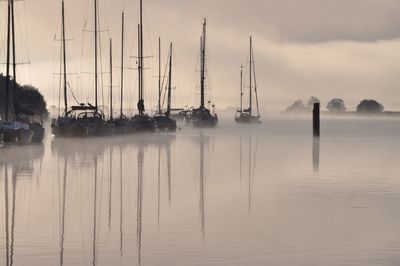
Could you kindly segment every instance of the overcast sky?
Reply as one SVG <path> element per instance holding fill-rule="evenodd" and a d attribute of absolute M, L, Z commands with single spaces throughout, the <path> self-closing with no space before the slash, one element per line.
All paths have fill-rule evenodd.
<path fill-rule="evenodd" d="M 266 110 L 282 110 L 298 98 L 305 99 L 312 95 L 319 97 L 325 106 L 329 99 L 342 96 L 351 110 L 361 99 L 368 98 L 378 99 L 389 109 L 400 110 L 400 1 L 396 0 L 229 0 L 206 0 L 202 1 L 184 0 L 144 0 L 146 54 L 153 57 L 146 60 L 147 71 L 146 78 L 146 100 L 148 108 L 156 105 L 157 39 L 160 35 L 163 43 L 163 53 L 166 58 L 169 40 L 174 43 L 174 64 L 176 105 L 197 104 L 198 75 L 195 71 L 199 53 L 199 40 L 201 32 L 201 18 L 208 17 L 208 74 L 212 90 L 207 93 L 219 108 L 238 105 L 240 65 L 247 64 L 249 35 L 253 36 L 258 81 L 261 106 Z M 26 0 L 16 4 L 19 36 L 18 45 L 18 62 L 30 61 L 29 66 L 22 65 L 20 69 L 21 83 L 31 83 L 42 91 L 50 104 L 56 103 L 58 86 L 53 72 L 57 72 L 59 43 L 53 37 L 60 32 L 60 16 L 61 0 Z M 73 91 L 81 101 L 92 101 L 92 76 L 81 72 L 91 72 L 92 64 L 81 58 L 91 58 L 93 18 L 93 0 L 66 0 L 68 37 L 74 41 L 68 42 L 69 73 L 80 73 L 78 80 L 76 75 L 69 76 Z M 99 0 L 101 9 L 102 46 L 103 72 L 108 72 L 108 38 L 112 37 L 114 45 L 114 66 L 120 66 L 120 37 L 121 11 L 125 10 L 126 22 L 126 65 L 135 68 L 135 59 L 127 57 L 136 55 L 138 12 L 138 0 Z M 131 107 L 136 105 L 136 71 L 126 69 L 127 101 Z M 6 4 L 1 1 L 1 35 L 0 39 L 1 61 L 5 62 L 5 18 Z M 114 69 L 115 85 L 119 84 L 119 69 Z M 108 90 L 108 74 L 104 74 L 105 95 Z"/>

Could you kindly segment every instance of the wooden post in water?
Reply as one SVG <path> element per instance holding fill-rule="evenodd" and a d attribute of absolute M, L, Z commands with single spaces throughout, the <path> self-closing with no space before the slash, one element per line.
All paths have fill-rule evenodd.
<path fill-rule="evenodd" d="M 314 103 L 313 114 L 313 133 L 314 137 L 319 137 L 320 135 L 320 103 Z"/>

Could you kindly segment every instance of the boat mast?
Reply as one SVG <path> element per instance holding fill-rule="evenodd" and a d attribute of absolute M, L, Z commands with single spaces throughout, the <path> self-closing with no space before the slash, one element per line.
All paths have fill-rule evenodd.
<path fill-rule="evenodd" d="M 254 85 L 255 96 L 256 98 L 257 115 L 259 117 L 260 117 L 259 106 L 258 96 L 258 92 L 256 76 L 255 62 L 254 57 L 254 52 L 252 48 L 252 55 L 253 61 L 252 59 L 253 69 Z"/>
<path fill-rule="evenodd" d="M 11 0 L 11 9 L 12 37 L 12 41 L 13 61 L 12 63 L 13 67 L 13 102 L 12 109 L 14 112 L 14 117 L 16 120 L 17 114 L 16 110 L 17 104 L 17 99 L 16 94 L 17 88 L 17 83 L 16 64 L 16 54 L 15 35 L 15 19 L 14 4 L 14 0 Z"/>
<path fill-rule="evenodd" d="M 66 46 L 65 27 L 65 13 L 64 0 L 62 0 L 62 37 L 63 57 L 63 72 L 64 91 L 64 103 L 65 107 L 64 114 L 66 117 L 67 113 L 68 106 L 67 97 L 67 75 L 66 70 L 67 66 L 66 59 Z"/>
<path fill-rule="evenodd" d="M 243 66 L 241 66 L 240 77 L 240 113 L 244 112 L 243 111 Z"/>
<path fill-rule="evenodd" d="M 124 77 L 124 12 L 122 12 L 122 32 L 121 37 L 122 35 L 121 42 L 121 83 L 120 108 L 120 117 L 122 120 L 123 116 L 123 95 Z"/>
<path fill-rule="evenodd" d="M 251 117 L 252 113 L 252 66 L 253 68 L 252 59 L 252 36 L 250 36 L 250 62 L 249 60 L 250 67 L 249 76 L 250 74 L 249 85 L 249 114 Z"/>
<path fill-rule="evenodd" d="M 8 11 L 7 30 L 7 47 L 6 72 L 6 85 L 5 114 L 5 120 L 8 121 L 9 117 L 9 96 L 10 76 L 10 41 L 11 21 L 11 0 L 8 0 Z"/>
<path fill-rule="evenodd" d="M 95 44 L 94 50 L 95 48 L 95 56 L 94 54 L 95 60 L 95 108 L 96 114 L 98 111 L 98 60 L 98 35 L 98 20 L 97 15 L 98 17 L 97 11 L 98 13 L 97 6 L 97 0 L 94 0 L 94 16 L 95 28 L 94 32 Z"/>
<path fill-rule="evenodd" d="M 113 75 L 112 70 L 113 72 L 112 61 L 112 40 L 110 37 L 110 120 L 113 121 Z"/>
<path fill-rule="evenodd" d="M 171 112 L 171 99 L 172 81 L 172 52 L 173 46 L 171 42 L 170 46 L 170 50 L 169 67 L 169 78 L 168 83 L 169 81 L 168 88 L 168 94 L 167 111 L 166 116 L 169 117 Z"/>
<path fill-rule="evenodd" d="M 145 109 L 144 105 L 143 92 L 143 23 L 142 25 L 143 21 L 142 14 L 143 16 L 142 5 L 142 0 L 140 0 L 140 22 L 138 26 L 138 63 L 139 79 L 138 77 L 139 83 L 139 89 L 138 87 L 139 93 L 138 92 L 139 97 L 138 106 L 139 114 L 143 116 Z"/>
<path fill-rule="evenodd" d="M 203 24 L 203 33 L 201 39 L 201 85 L 201 103 L 200 107 L 204 109 L 205 103 L 205 60 L 206 40 L 206 29 L 207 21 L 205 17 Z"/>
<path fill-rule="evenodd" d="M 161 39 L 159 36 L 158 40 L 159 52 L 159 67 L 158 84 L 159 82 L 158 87 L 159 91 L 158 92 L 158 112 L 160 115 L 162 111 L 161 108 L 161 76 Z"/>

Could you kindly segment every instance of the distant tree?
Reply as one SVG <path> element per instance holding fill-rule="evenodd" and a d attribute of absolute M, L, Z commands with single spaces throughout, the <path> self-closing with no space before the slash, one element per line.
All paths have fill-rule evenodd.
<path fill-rule="evenodd" d="M 307 107 L 311 110 L 313 109 L 314 103 L 319 103 L 320 101 L 317 97 L 313 96 L 311 96 L 307 103 Z"/>
<path fill-rule="evenodd" d="M 360 102 L 360 103 L 357 107 L 357 112 L 360 113 L 379 113 L 383 112 L 384 109 L 383 105 L 378 102 L 374 100 L 364 100 Z"/>
<path fill-rule="evenodd" d="M 302 100 L 299 99 L 297 100 L 290 106 L 286 109 L 286 112 L 303 112 L 308 111 L 308 109 L 304 104 Z"/>
<path fill-rule="evenodd" d="M 337 113 L 341 112 L 345 112 L 346 110 L 345 104 L 343 100 L 339 98 L 335 98 L 328 102 L 327 109 L 331 112 L 337 112 Z"/>

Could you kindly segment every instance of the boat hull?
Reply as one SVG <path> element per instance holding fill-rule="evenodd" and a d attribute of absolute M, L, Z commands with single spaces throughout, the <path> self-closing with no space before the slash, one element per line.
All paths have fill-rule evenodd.
<path fill-rule="evenodd" d="M 45 133 L 45 128 L 44 130 L 43 126 L 38 123 L 31 123 L 29 127 L 30 129 L 33 133 L 32 139 L 32 143 L 40 143 L 43 141 Z"/>
<path fill-rule="evenodd" d="M 67 138 L 79 138 L 86 137 L 90 136 L 91 131 L 89 127 L 80 126 L 72 125 L 66 125 L 64 126 L 53 126 L 51 129 L 52 134 L 56 137 Z"/>
<path fill-rule="evenodd" d="M 147 132 L 154 132 L 157 128 L 156 120 L 146 115 L 137 115 L 133 117 L 131 121 L 131 126 L 132 130 L 136 133 Z"/>
<path fill-rule="evenodd" d="M 29 129 L 29 124 L 21 122 L 16 121 L 10 122 L 6 122 L 2 121 L 0 125 L 0 134 L 3 134 L 3 142 L 6 143 L 14 143 L 22 145 L 30 144 L 32 140 L 33 135 L 33 131 Z"/>
<path fill-rule="evenodd" d="M 51 130 L 52 134 L 56 137 L 67 138 L 78 138 L 93 137 L 100 136 L 98 137 L 108 136 L 113 136 L 115 129 L 114 123 L 104 121 L 100 119 L 94 118 L 89 119 L 85 117 L 80 119 L 65 117 L 60 117 L 52 121 Z"/>
<path fill-rule="evenodd" d="M 34 132 L 28 129 L 17 129 L 15 130 L 7 130 L 3 132 L 4 136 L 4 143 L 15 143 L 21 145 L 26 145 L 31 143 L 32 141 L 33 133 Z"/>
<path fill-rule="evenodd" d="M 155 120 L 157 125 L 157 129 L 161 131 L 176 131 L 177 129 L 177 124 L 175 120 L 171 118 L 164 116 L 158 116 L 154 117 Z"/>
<path fill-rule="evenodd" d="M 208 109 L 204 108 L 200 108 L 192 111 L 192 112 L 188 118 L 189 122 L 193 127 L 198 128 L 209 128 L 216 127 L 218 123 L 219 122 L 218 117 L 216 114 L 212 115 Z"/>
<path fill-rule="evenodd" d="M 235 118 L 236 123 L 241 124 L 261 124 L 262 122 L 259 116 L 241 115 Z"/>

